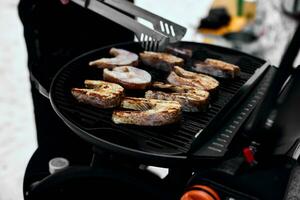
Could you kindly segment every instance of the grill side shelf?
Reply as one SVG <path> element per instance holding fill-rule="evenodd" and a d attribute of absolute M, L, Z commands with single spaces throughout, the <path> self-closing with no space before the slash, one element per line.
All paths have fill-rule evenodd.
<path fill-rule="evenodd" d="M 260 100 L 263 96 L 269 85 L 273 74 L 267 73 L 270 72 L 265 70 L 270 68 L 266 67 L 261 73 L 265 73 L 260 75 L 261 76 L 259 80 L 261 80 L 259 83 L 252 86 L 252 90 L 245 101 L 229 116 L 229 118 L 222 127 L 217 130 L 213 137 L 204 144 L 199 148 L 194 151 L 192 157 L 200 159 L 203 158 L 220 158 L 224 156 L 228 149 L 228 148 L 235 136 L 238 132 L 243 124 L 248 118 Z M 253 86 L 257 86 L 254 89 Z"/>

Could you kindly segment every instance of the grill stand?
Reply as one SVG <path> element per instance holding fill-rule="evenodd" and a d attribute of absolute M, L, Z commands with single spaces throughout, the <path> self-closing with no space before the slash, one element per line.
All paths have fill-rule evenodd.
<path fill-rule="evenodd" d="M 148 167 L 139 162 L 131 157 L 128 157 L 120 155 L 113 154 L 110 152 L 106 151 L 94 146 L 93 149 L 93 156 L 91 161 L 90 166 L 96 168 L 102 167 L 113 169 L 117 171 L 121 169 L 121 170 L 125 169 L 144 172 L 150 173 L 155 176 L 158 176 L 145 168 Z M 186 184 L 192 175 L 193 171 L 191 167 L 187 166 L 180 166 L 168 168 L 168 172 L 167 177 L 161 178 L 161 182 L 164 187 L 166 191 L 170 191 L 170 194 L 172 194 L 172 199 L 179 199 L 183 192 Z"/>

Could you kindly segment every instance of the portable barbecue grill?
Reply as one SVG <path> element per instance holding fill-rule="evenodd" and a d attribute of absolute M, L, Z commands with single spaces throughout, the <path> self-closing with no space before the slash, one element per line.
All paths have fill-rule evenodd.
<path fill-rule="evenodd" d="M 255 106 L 259 99 L 259 94 L 263 94 L 268 80 L 260 81 L 269 67 L 268 63 L 264 61 L 243 53 L 220 47 L 210 45 L 187 42 L 181 42 L 173 45 L 180 48 L 187 48 L 193 50 L 194 54 L 193 59 L 202 60 L 207 57 L 223 60 L 240 66 L 241 70 L 240 76 L 232 80 L 220 80 L 220 87 L 217 93 L 212 97 L 210 105 L 206 111 L 198 113 L 183 113 L 182 119 L 179 123 L 162 127 L 143 127 L 127 125 L 118 125 L 114 124 L 111 118 L 112 114 L 112 110 L 99 109 L 91 106 L 78 103 L 71 94 L 71 87 L 81 87 L 86 79 L 97 80 L 102 79 L 101 70 L 97 69 L 93 69 L 88 66 L 88 61 L 103 57 L 107 57 L 110 47 L 122 48 L 137 53 L 143 51 L 138 43 L 130 43 L 115 45 L 98 49 L 83 55 L 75 59 L 63 67 L 54 79 L 51 87 L 50 96 L 51 102 L 56 112 L 69 127 L 77 134 L 81 137 L 97 147 L 122 154 L 128 154 L 144 162 L 146 161 L 159 166 L 167 166 L 181 162 L 195 156 L 201 159 L 221 158 L 224 155 L 231 140 L 241 124 L 247 117 Z M 248 103 L 243 109 L 245 110 L 236 118 L 225 129 L 218 132 L 218 128 L 223 125 L 222 122 L 238 105 L 240 110 L 241 103 L 247 96 Z M 146 69 L 152 74 L 153 80 L 161 81 L 165 79 L 165 75 L 158 71 L 151 70 L 144 66 L 139 66 Z M 127 96 L 143 96 L 144 91 L 128 91 Z M 250 98 L 249 95 L 254 87 L 256 88 L 254 92 L 256 95 Z"/>
<path fill-rule="evenodd" d="M 85 160 L 85 164 L 89 162 L 92 167 L 75 167 L 47 177 L 40 182 L 29 183 L 24 190 L 32 192 L 33 196 L 46 191 L 48 186 L 53 186 L 57 183 L 63 182 L 61 176 L 72 182 L 73 175 L 78 178 L 86 177 L 90 178 L 97 177 L 106 190 L 121 184 L 130 184 L 125 190 L 131 191 L 130 188 L 134 187 L 142 190 L 146 188 L 148 194 L 158 195 L 157 199 L 170 199 L 169 193 L 174 192 L 171 199 L 178 198 L 184 191 L 183 187 L 201 182 L 214 187 L 222 197 L 232 196 L 238 199 L 257 199 L 251 190 L 247 191 L 247 182 L 243 189 L 245 193 L 231 189 L 240 187 L 240 182 L 245 183 L 244 179 L 251 180 L 252 174 L 244 176 L 230 176 L 231 170 L 236 171 L 236 166 L 240 167 L 244 160 L 240 161 L 241 148 L 247 146 L 255 137 L 254 128 L 261 132 L 261 126 L 269 115 L 269 110 L 275 103 L 270 106 L 266 105 L 271 97 L 277 97 L 280 88 L 290 72 L 285 70 L 292 65 L 289 60 L 294 60 L 295 52 L 299 50 L 299 44 L 291 45 L 286 54 L 279 69 L 271 65 L 266 61 L 232 49 L 206 44 L 190 42 L 178 42 L 184 35 L 186 29 L 174 23 L 146 11 L 122 0 L 72 0 L 77 4 L 100 14 L 130 29 L 136 34 L 138 42 L 130 42 L 103 47 L 86 53 L 74 59 L 68 63 L 57 73 L 52 82 L 49 95 L 52 106 L 56 113 L 72 131 L 84 140 L 93 145 L 94 154 L 93 161 Z M 102 80 L 102 70 L 89 67 L 88 62 L 104 57 L 109 57 L 109 50 L 113 47 L 127 50 L 138 54 L 145 50 L 163 51 L 167 47 L 189 49 L 194 53 L 191 58 L 186 59 L 185 69 L 191 70 L 191 64 L 195 60 L 203 60 L 210 58 L 221 60 L 239 66 L 241 70 L 239 76 L 233 79 L 224 79 L 218 78 L 220 85 L 216 93 L 211 94 L 210 105 L 205 111 L 194 113 L 183 113 L 182 118 L 178 123 L 159 127 L 146 127 L 115 124 L 112 120 L 113 109 L 101 109 L 88 105 L 79 103 L 71 94 L 71 88 L 84 86 L 84 80 Z M 139 171 L 141 165 L 146 166 L 151 165 L 171 169 L 166 182 L 176 187 L 171 191 L 161 180 L 150 178 Z M 268 177 L 275 175 L 275 179 L 263 182 L 279 189 L 273 194 L 259 194 L 263 196 L 278 198 L 278 194 L 283 196 L 278 179 L 286 184 L 291 168 L 280 165 L 280 175 L 275 167 Z M 135 16 L 145 18 L 154 25 L 154 30 L 136 24 L 135 20 L 115 11 L 113 8 L 129 13 Z M 152 76 L 152 81 L 165 81 L 168 74 L 140 64 L 139 67 L 148 71 Z M 109 169 L 103 167 L 103 162 L 110 160 L 105 160 L 106 154 L 124 157 L 125 163 L 108 163 Z M 125 90 L 126 96 L 143 97 L 145 91 Z M 252 138 L 243 144 L 237 145 L 236 140 L 241 139 L 241 130 Z M 158 191 L 152 192 L 147 190 L 148 186 Z M 101 165 L 97 166 L 97 155 L 100 159 Z M 216 166 L 224 165 L 220 172 Z M 228 187 L 224 184 L 225 179 L 230 183 Z M 258 118 L 256 112 L 264 111 Z M 300 34 L 300 27 L 293 40 Z M 260 170 L 253 178 L 260 177 Z M 136 172 L 127 171 L 128 166 Z M 195 176 L 187 183 L 193 172 Z M 221 184 L 213 181 L 222 179 Z M 37 160 L 35 155 L 32 160 Z M 198 169 L 204 169 L 205 173 Z M 224 174 L 222 170 L 228 170 Z M 197 187 L 196 190 L 204 190 Z M 162 188 L 168 190 L 163 192 Z M 264 169 L 259 169 L 264 173 Z M 109 175 L 111 179 L 106 179 Z"/>

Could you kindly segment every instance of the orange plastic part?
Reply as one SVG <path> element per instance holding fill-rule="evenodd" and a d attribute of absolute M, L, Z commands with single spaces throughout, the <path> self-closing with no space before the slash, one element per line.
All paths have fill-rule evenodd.
<path fill-rule="evenodd" d="M 199 185 L 195 185 L 191 188 L 198 188 L 202 190 L 192 189 L 190 190 L 185 193 L 184 194 L 181 198 L 181 200 L 221 200 L 219 196 L 216 191 L 215 191 L 211 188 L 207 186 Z"/>

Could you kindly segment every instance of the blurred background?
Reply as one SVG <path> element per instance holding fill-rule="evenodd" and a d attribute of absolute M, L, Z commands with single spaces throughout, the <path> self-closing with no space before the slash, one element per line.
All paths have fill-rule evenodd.
<path fill-rule="evenodd" d="M 18 16 L 16 7 L 19 0 L 0 0 L 0 88 L 0 173 L 0 200 L 18 200 L 23 199 L 22 194 L 22 183 L 26 165 L 30 158 L 36 147 L 36 141 L 33 111 L 30 89 L 29 77 L 27 69 L 27 55 L 23 35 L 23 30 Z"/>
<path fill-rule="evenodd" d="M 188 41 L 203 42 L 234 48 L 270 61 L 273 65 L 278 65 L 279 61 L 287 43 L 295 30 L 296 22 L 282 14 L 281 7 L 281 0 L 184 0 L 163 0 L 158 2 L 149 0 L 135 0 L 136 4 L 146 9 L 180 24 L 188 28 L 188 31 L 184 39 Z M 23 35 L 23 30 L 17 12 L 17 8 L 18 0 L 0 0 L 0 104 L 0 200 L 19 200 L 23 199 L 22 190 L 22 181 L 27 163 L 37 146 L 36 139 L 28 73 L 27 68 L 27 55 Z"/>

